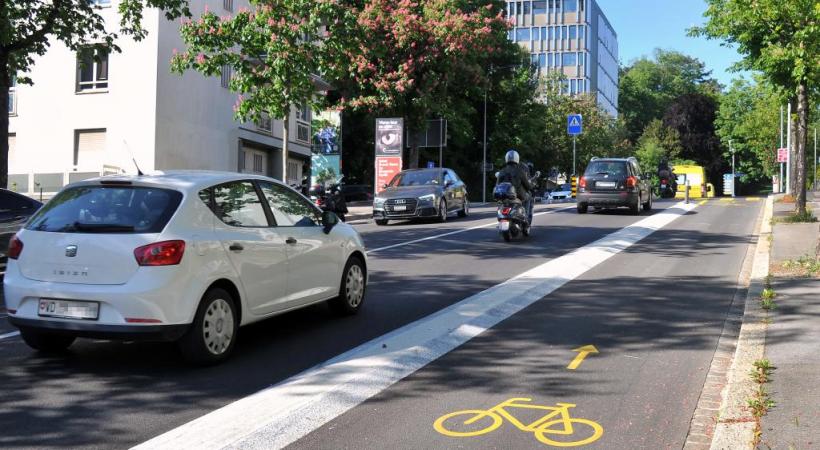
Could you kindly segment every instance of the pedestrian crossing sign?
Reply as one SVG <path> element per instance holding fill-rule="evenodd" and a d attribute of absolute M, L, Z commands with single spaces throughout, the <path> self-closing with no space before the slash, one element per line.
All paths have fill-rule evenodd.
<path fill-rule="evenodd" d="M 569 135 L 578 135 L 582 134 L 582 115 L 578 114 L 569 114 L 567 121 L 567 129 Z"/>

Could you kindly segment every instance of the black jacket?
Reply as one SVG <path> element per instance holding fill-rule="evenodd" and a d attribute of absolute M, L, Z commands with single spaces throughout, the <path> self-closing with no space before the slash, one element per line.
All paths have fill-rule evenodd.
<path fill-rule="evenodd" d="M 515 188 L 517 193 L 525 194 L 530 194 L 534 188 L 530 182 L 527 170 L 521 165 L 513 162 L 505 164 L 507 165 L 499 172 L 498 182 L 510 182 Z M 525 195 L 521 195 L 521 200 L 527 199 Z"/>

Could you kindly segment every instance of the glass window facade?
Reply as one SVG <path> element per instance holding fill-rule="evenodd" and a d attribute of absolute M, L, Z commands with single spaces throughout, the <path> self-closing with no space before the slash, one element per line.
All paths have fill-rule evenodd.
<path fill-rule="evenodd" d="M 545 14 L 547 11 L 546 2 L 545 0 L 541 0 L 539 1 L 534 1 L 532 6 L 533 10 L 533 14 Z"/>
<path fill-rule="evenodd" d="M 530 39 L 531 34 L 530 32 L 530 28 L 518 28 L 516 31 L 516 41 L 529 41 Z"/>
<path fill-rule="evenodd" d="M 563 0 L 563 11 L 566 12 L 577 12 L 578 10 L 578 0 Z"/>
<path fill-rule="evenodd" d="M 573 53 L 563 53 L 562 60 L 563 67 L 564 66 L 573 66 L 577 65 L 577 57 L 576 53 L 572 52 Z"/>

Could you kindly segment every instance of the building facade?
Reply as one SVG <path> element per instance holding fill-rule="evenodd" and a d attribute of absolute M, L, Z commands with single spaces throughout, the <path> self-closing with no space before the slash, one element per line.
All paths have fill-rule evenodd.
<path fill-rule="evenodd" d="M 562 91 L 569 95 L 584 93 L 595 93 L 599 105 L 613 116 L 618 116 L 618 48 L 617 35 L 605 15 L 594 0 L 527 0 L 507 2 L 507 14 L 513 26 L 508 37 L 531 53 L 531 62 L 539 68 L 540 73 L 559 72 L 566 77 Z"/>
<path fill-rule="evenodd" d="M 93 55 L 90 51 L 73 52 L 59 42 L 53 42 L 48 52 L 37 59 L 30 74 L 35 86 L 16 85 L 10 90 L 9 112 L 10 118 L 9 189 L 31 194 L 55 192 L 67 183 L 109 173 L 137 173 L 136 164 L 143 171 L 182 169 L 195 169 L 249 172 L 282 178 L 282 121 L 264 120 L 257 123 L 241 123 L 234 120 L 232 110 L 238 96 L 228 90 L 229 68 L 224 68 L 221 78 L 210 78 L 194 72 L 187 72 L 182 76 L 170 73 L 170 61 L 174 51 L 185 49 L 179 34 L 180 21 L 168 21 L 156 9 L 146 9 L 143 26 L 150 32 L 140 43 L 123 36 L 118 42 L 123 52 Z M 311 108 L 295 106 L 292 110 L 287 173 L 288 183 L 298 182 L 310 160 L 311 134 Z M 206 9 L 227 15 L 248 3 L 236 0 L 192 0 L 189 7 L 196 18 Z M 115 31 L 119 23 L 116 0 L 96 0 L 108 25 Z"/>

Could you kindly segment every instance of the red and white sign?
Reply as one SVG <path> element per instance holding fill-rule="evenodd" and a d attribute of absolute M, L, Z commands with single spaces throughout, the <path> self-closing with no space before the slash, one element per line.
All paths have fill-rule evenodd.
<path fill-rule="evenodd" d="M 381 156 L 376 158 L 376 183 L 375 187 L 377 192 L 381 191 L 383 186 L 391 181 L 397 173 L 398 174 L 402 169 L 402 157 L 387 157 Z"/>
<path fill-rule="evenodd" d="M 777 162 L 781 163 L 785 163 L 788 162 L 788 149 L 786 148 L 779 148 L 777 152 Z"/>

